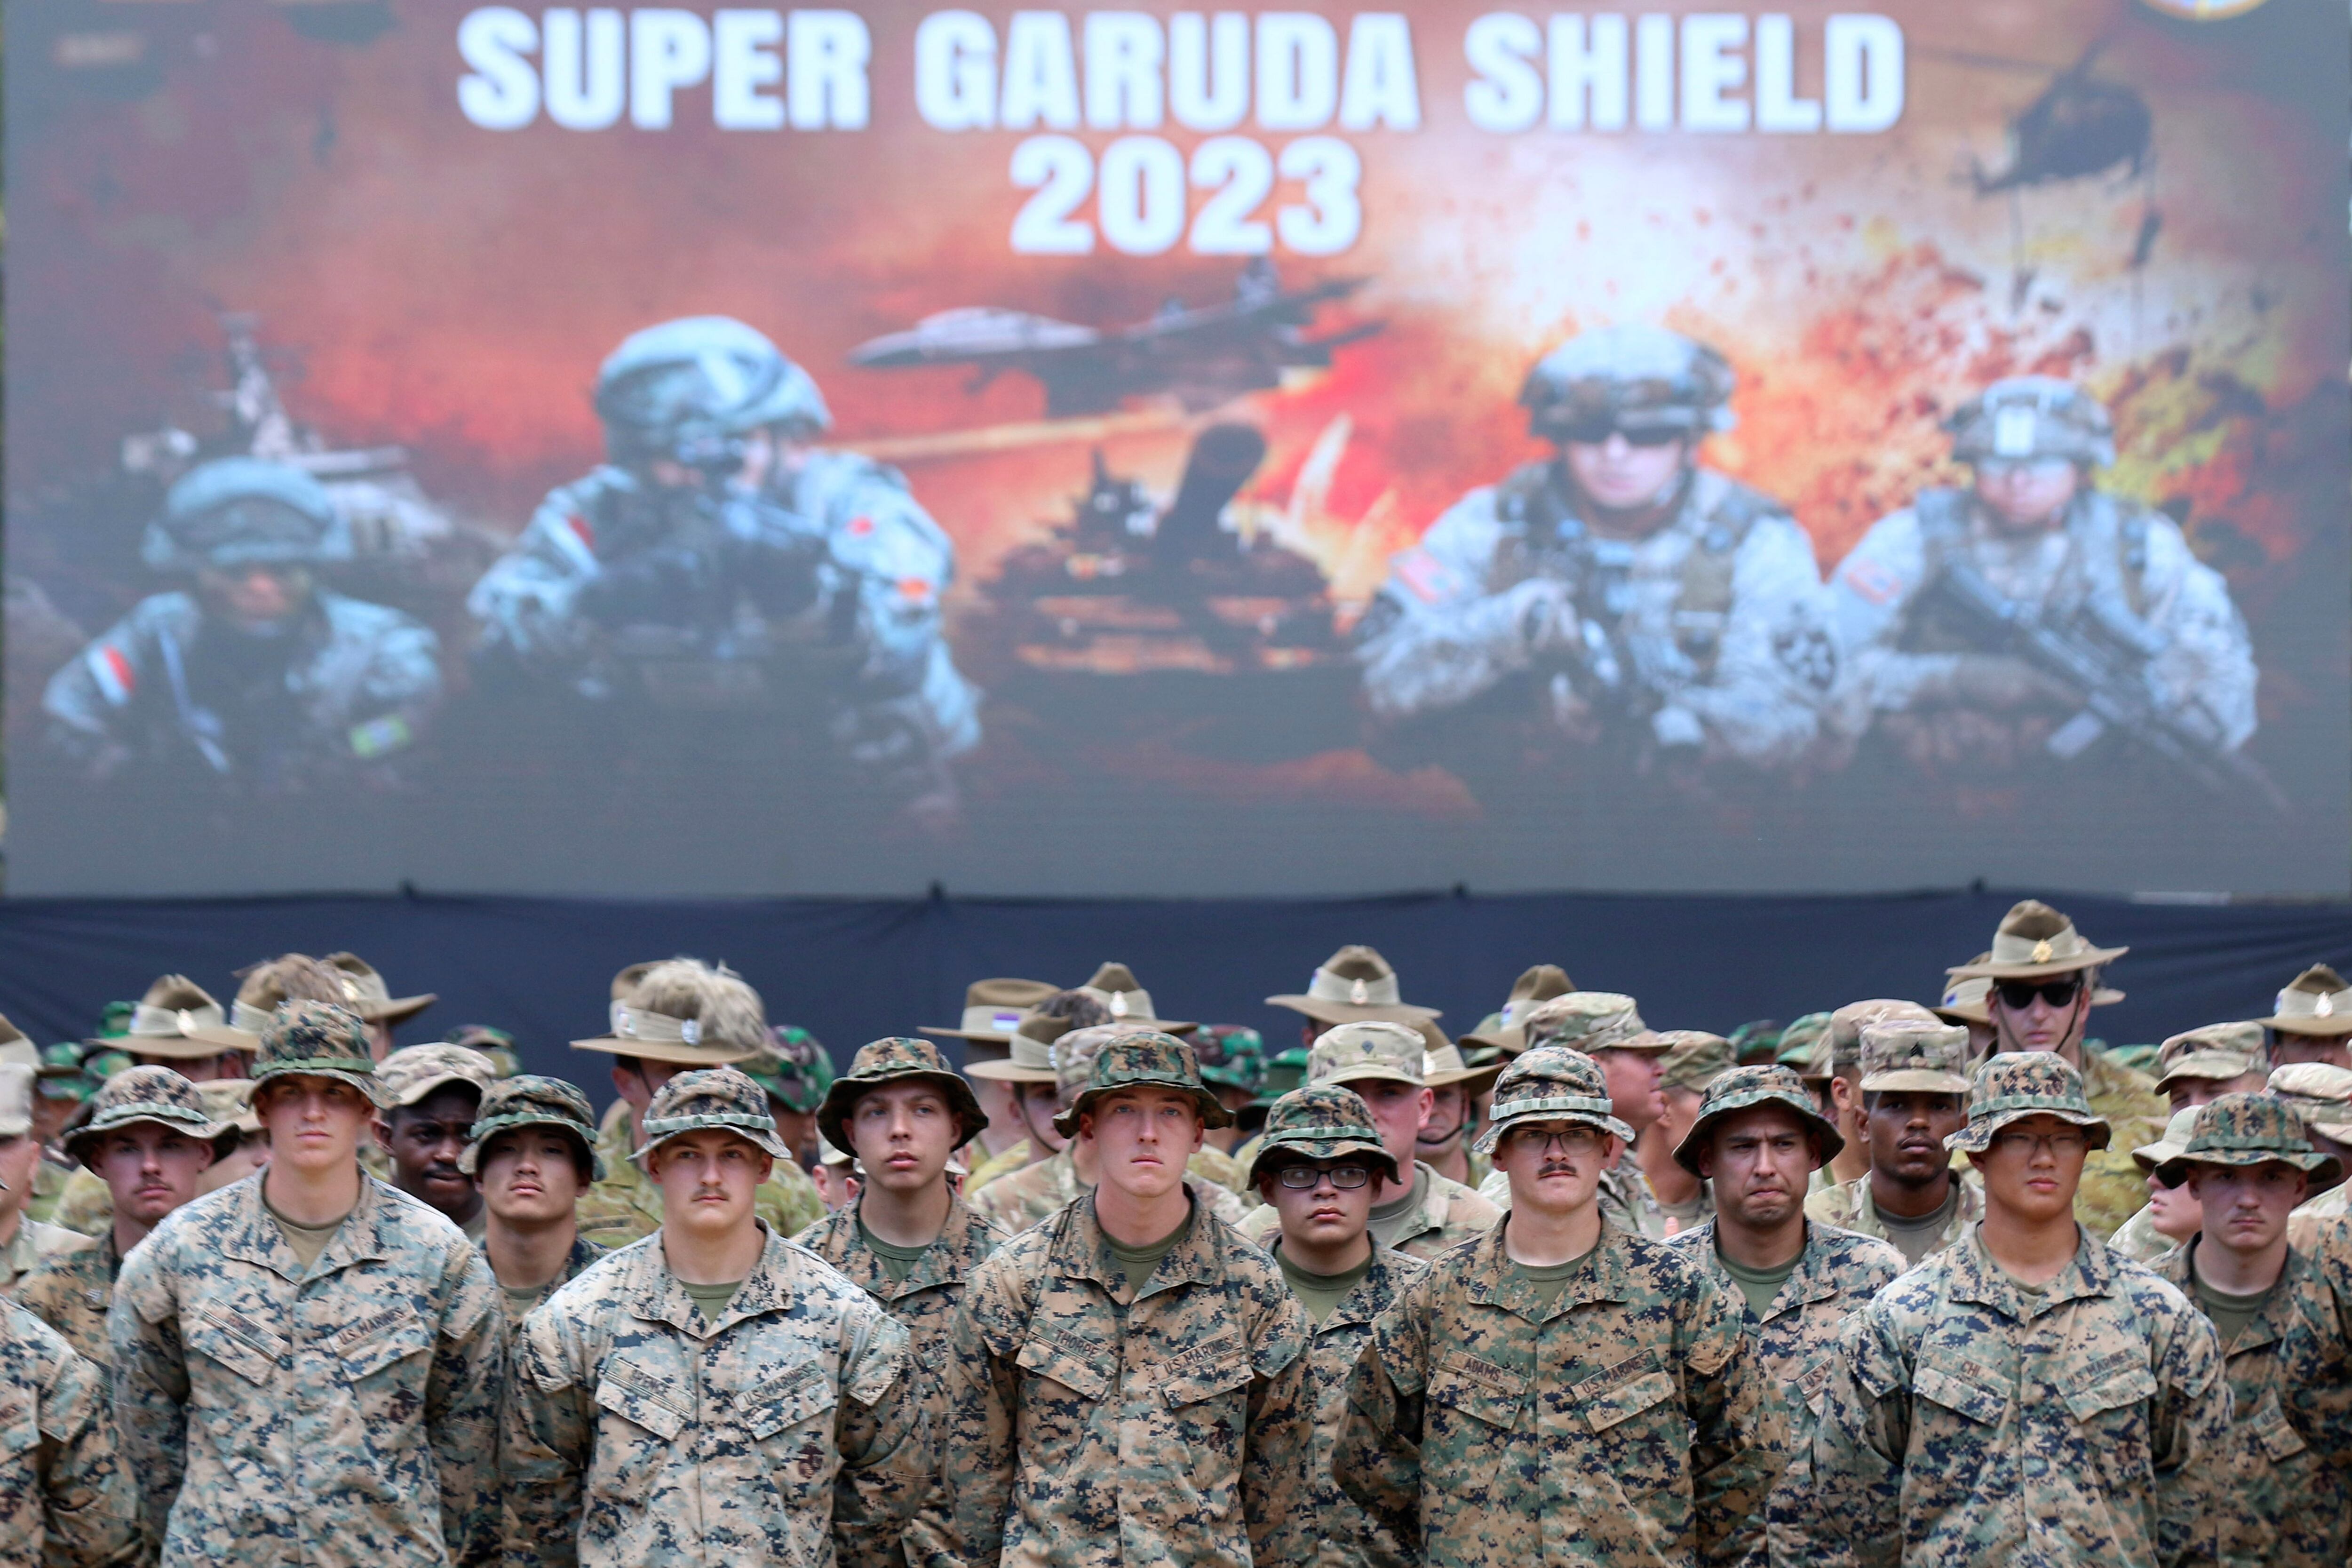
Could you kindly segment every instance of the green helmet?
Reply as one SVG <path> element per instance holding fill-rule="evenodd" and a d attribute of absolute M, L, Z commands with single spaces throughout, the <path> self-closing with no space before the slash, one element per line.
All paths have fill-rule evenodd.
<path fill-rule="evenodd" d="M 1944 426 L 1953 436 L 1953 457 L 1972 465 L 1990 460 L 2027 460 L 2053 456 L 2092 466 L 2111 466 L 2116 457 L 2111 417 L 2104 405 L 2070 383 L 2048 376 L 2028 375 L 2000 380 L 1953 413 Z"/>
<path fill-rule="evenodd" d="M 1531 434 L 1554 442 L 1603 440 L 1612 431 L 1674 433 L 1692 437 L 1733 427 L 1734 417 L 1727 405 L 1737 380 L 1728 362 L 1717 351 L 1685 336 L 1658 327 L 1639 324 L 1601 328 L 1578 334 L 1540 359 L 1525 381 L 1518 401 L 1529 410 Z"/>
<path fill-rule="evenodd" d="M 662 458 L 702 468 L 730 468 L 741 460 L 741 437 L 766 425 L 797 425 L 813 433 L 830 426 L 830 415 L 812 378 L 757 330 L 730 317 L 709 316 L 676 319 L 634 333 L 609 355 L 600 369 L 593 399 L 613 461 L 627 466 Z"/>

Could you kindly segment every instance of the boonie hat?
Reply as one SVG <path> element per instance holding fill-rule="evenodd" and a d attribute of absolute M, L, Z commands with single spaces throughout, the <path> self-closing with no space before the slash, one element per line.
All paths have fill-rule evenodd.
<path fill-rule="evenodd" d="M 653 1097 L 640 1125 L 646 1141 L 629 1157 L 643 1165 L 660 1144 L 692 1131 L 716 1128 L 738 1134 L 777 1160 L 790 1158 L 772 1116 L 765 1089 L 738 1068 L 723 1066 L 684 1072 L 670 1079 Z"/>
<path fill-rule="evenodd" d="M 751 1056 L 733 1065 L 761 1084 L 770 1096 L 793 1111 L 803 1115 L 818 1110 L 835 1081 L 829 1056 L 810 1031 L 793 1026 L 772 1026 L 766 1041 Z"/>
<path fill-rule="evenodd" d="M 594 1110 L 583 1089 L 565 1080 L 543 1075 L 520 1075 L 495 1082 L 487 1089 L 457 1163 L 464 1174 L 477 1174 L 482 1150 L 488 1141 L 503 1131 L 530 1127 L 551 1127 L 569 1135 L 589 1165 L 593 1182 L 606 1179 L 604 1163 L 595 1150 L 596 1128 Z"/>
<path fill-rule="evenodd" d="M 2157 1168 L 2156 1178 L 2168 1186 L 2179 1186 L 2196 1164 L 2247 1168 L 2276 1161 L 2304 1171 L 2315 1185 L 2328 1185 L 2342 1177 L 2342 1163 L 2334 1155 L 2313 1151 L 2296 1113 L 2276 1096 L 2259 1092 L 2226 1094 L 2200 1108 L 2188 1143 L 2179 1154 Z"/>
<path fill-rule="evenodd" d="M 1566 1121 L 1596 1128 L 1631 1144 L 1633 1130 L 1614 1116 L 1604 1068 L 1583 1052 L 1563 1047 L 1536 1046 L 1516 1058 L 1498 1078 L 1487 1123 L 1472 1146 L 1472 1152 L 1490 1153 L 1511 1127 L 1523 1122 Z"/>
<path fill-rule="evenodd" d="M 385 1104 L 386 1091 L 376 1077 L 376 1065 L 370 1054 L 365 1025 L 356 1013 L 341 1004 L 297 999 L 280 1004 L 261 1033 L 253 1057 L 255 1092 L 276 1078 L 297 1075 L 323 1077 L 345 1082 L 361 1090 L 375 1107 Z"/>
<path fill-rule="evenodd" d="M 2085 1099 L 2079 1071 L 2054 1052 L 2006 1052 L 1990 1057 L 1978 1070 L 1972 1084 L 1967 1125 L 1946 1138 L 1947 1148 L 1970 1152 L 1986 1152 L 1995 1135 L 2016 1121 L 2038 1114 L 2053 1115 L 2084 1130 L 2091 1150 L 2105 1149 L 2112 1138 L 2110 1123 L 2092 1109 Z"/>
<path fill-rule="evenodd" d="M 1529 1047 L 1558 1046 L 1586 1053 L 1605 1049 L 1663 1054 L 1669 1047 L 1642 1021 L 1633 998 L 1622 994 L 1580 991 L 1568 993 L 1535 1006 L 1527 1016 L 1523 1034 Z"/>
<path fill-rule="evenodd" d="M 2275 996 L 2273 1015 L 2258 1021 L 2264 1026 L 2290 1034 L 2325 1037 L 2352 1035 L 2352 989 L 2334 968 L 2321 963 L 2306 969 Z"/>
<path fill-rule="evenodd" d="M 890 1083 L 920 1082 L 940 1090 L 960 1124 L 953 1146 L 961 1147 L 990 1123 L 970 1085 L 950 1068 L 935 1046 L 924 1039 L 894 1036 L 871 1042 L 858 1049 L 848 1074 L 834 1079 L 815 1114 L 820 1135 L 843 1150 L 854 1148 L 847 1123 L 857 1100 L 868 1091 Z"/>
<path fill-rule="evenodd" d="M 1410 1025 L 1441 1016 L 1440 1010 L 1403 1003 L 1396 972 L 1378 952 L 1362 944 L 1342 947 L 1315 971 L 1306 993 L 1267 996 L 1266 1005 L 1285 1007 L 1328 1025 L 1363 1021 L 1381 1021 Z"/>
<path fill-rule="evenodd" d="M 1861 1030 L 1861 1088 L 1864 1092 L 1918 1092 L 1967 1095 L 1971 1086 L 1966 1071 L 1969 1038 L 1966 1027 L 1907 1019 L 1865 1024 Z"/>
<path fill-rule="evenodd" d="M 1265 1060 L 1262 1037 L 1256 1030 L 1240 1026 L 1202 1026 L 1191 1034 L 1202 1078 L 1207 1082 L 1227 1086 L 1255 1096 L 1263 1085 L 1265 1073 Z"/>
<path fill-rule="evenodd" d="M 1766 1104 L 1780 1108 L 1798 1117 L 1818 1141 L 1815 1168 L 1826 1165 L 1844 1148 L 1844 1140 L 1833 1123 L 1822 1115 L 1803 1082 L 1792 1069 L 1774 1063 L 1728 1068 L 1712 1079 L 1693 1125 L 1673 1152 L 1676 1163 L 1694 1175 L 1700 1174 L 1699 1153 L 1708 1146 L 1715 1124 L 1728 1116 Z"/>
<path fill-rule="evenodd" d="M 1367 1104 L 1355 1092 L 1337 1084 L 1317 1084 L 1296 1089 L 1279 1098 L 1271 1107 L 1246 1178 L 1253 1186 L 1267 1169 L 1269 1156 L 1286 1153 L 1317 1162 L 1359 1157 L 1374 1165 L 1389 1182 L 1400 1179 L 1396 1162 L 1383 1146 Z"/>
<path fill-rule="evenodd" d="M 395 1025 L 417 1014 L 437 1000 L 437 994 L 422 994 L 394 998 L 383 977 L 370 963 L 348 952 L 330 954 L 321 961 L 343 975 L 348 1005 L 367 1022 Z"/>
<path fill-rule="evenodd" d="M 87 1103 L 79 1124 L 63 1138 L 65 1149 L 87 1166 L 91 1157 L 89 1145 L 110 1131 L 139 1121 L 153 1121 L 190 1139 L 213 1143 L 216 1159 L 235 1151 L 240 1134 L 233 1121 L 218 1118 L 209 1110 L 197 1086 L 170 1068 L 156 1064 L 131 1068 L 110 1078 Z"/>
<path fill-rule="evenodd" d="M 1175 1036 L 1159 1031 L 1129 1031 L 1107 1040 L 1093 1055 L 1087 1082 L 1054 1118 L 1055 1130 L 1067 1139 L 1076 1136 L 1081 1116 L 1106 1095 L 1134 1088 L 1159 1087 L 1184 1091 L 1194 1102 L 1208 1128 L 1230 1126 L 1234 1117 L 1200 1078 L 1192 1047 Z"/>
<path fill-rule="evenodd" d="M 1775 1064 L 1790 1067 L 1802 1079 L 1819 1080 L 1832 1076 L 1826 1051 L 1819 1048 L 1829 1034 L 1832 1015 L 1826 1011 L 1805 1014 L 1791 1021 L 1782 1031 Z"/>
<path fill-rule="evenodd" d="M 1953 978 L 1981 977 L 1994 980 L 2042 978 L 2099 967 L 2127 953 L 2128 947 L 2098 948 L 2082 937 L 2068 918 L 2039 900 L 2026 900 L 2013 906 L 2000 921 L 1987 958 L 1947 970 Z"/>

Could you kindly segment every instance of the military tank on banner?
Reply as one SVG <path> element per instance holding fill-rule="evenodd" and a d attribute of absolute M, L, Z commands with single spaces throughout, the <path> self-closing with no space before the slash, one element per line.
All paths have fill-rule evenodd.
<path fill-rule="evenodd" d="M 1269 762 L 1352 742 L 1355 664 L 1335 626 L 1326 577 L 1314 561 L 1279 543 L 1234 503 L 1267 453 L 1265 436 L 1248 424 L 1210 425 L 1196 437 L 1173 498 L 1162 506 L 1138 479 L 1114 474 L 1098 448 L 1092 457 L 1092 484 L 1047 539 L 1016 548 L 982 590 L 986 606 L 967 622 L 963 637 L 994 708 L 1024 709 L 1036 724 L 1098 742 L 1163 742 L 1206 759 L 1235 763 Z"/>

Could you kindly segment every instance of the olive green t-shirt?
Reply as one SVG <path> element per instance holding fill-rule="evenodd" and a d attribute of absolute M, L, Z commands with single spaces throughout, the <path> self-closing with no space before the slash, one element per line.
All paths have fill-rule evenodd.
<path fill-rule="evenodd" d="M 1129 1247 L 1105 1234 L 1105 1239 L 1115 1263 L 1123 1276 L 1129 1292 L 1138 1292 L 1155 1272 L 1162 1259 L 1185 1239 L 1192 1226 L 1192 1215 L 1189 1207 L 1185 1219 L 1167 1236 L 1139 1247 Z"/>
<path fill-rule="evenodd" d="M 866 1227 L 861 1217 L 856 1222 L 860 1237 L 865 1246 L 880 1258 L 887 1273 L 894 1282 L 902 1282 L 909 1277 L 915 1266 L 929 1248 L 929 1244 L 909 1247 L 883 1241 Z"/>
<path fill-rule="evenodd" d="M 302 1265 L 306 1276 L 349 1217 L 349 1213 L 322 1226 L 299 1226 L 288 1218 L 269 1204 L 265 1193 L 263 1197 L 264 1206 L 279 1228 L 283 1237 Z"/>
<path fill-rule="evenodd" d="M 1369 1252 L 1361 1263 L 1339 1274 L 1319 1274 L 1300 1268 L 1282 1250 L 1277 1240 L 1274 1255 L 1290 1288 L 1314 1323 L 1321 1324 L 1369 1274 L 1373 1258 Z"/>
<path fill-rule="evenodd" d="M 1765 1316 L 1783 1284 L 1795 1270 L 1802 1257 L 1801 1251 L 1784 1264 L 1759 1270 L 1737 1262 L 1722 1253 L 1718 1245 L 1717 1257 L 1719 1265 L 1741 1289 L 1752 1315 L 1760 1321 Z"/>
<path fill-rule="evenodd" d="M 1368 1227 L 1376 1247 L 1392 1247 L 1401 1237 L 1404 1226 L 1418 1209 L 1426 1194 L 1427 1178 L 1416 1166 L 1412 1180 L 1398 1197 L 1375 1205 L 1370 1211 Z"/>
<path fill-rule="evenodd" d="M 1949 1183 L 1946 1199 L 1937 1208 L 1924 1216 L 1909 1217 L 1891 1215 L 1884 1210 L 1875 1210 L 1878 1223 L 1885 1234 L 1886 1239 L 1901 1252 L 1907 1267 L 1915 1267 L 1928 1257 L 1949 1225 L 1960 1199 L 1959 1183 L 1956 1177 Z"/>
<path fill-rule="evenodd" d="M 2276 1288 L 2276 1282 L 2260 1291 L 2243 1295 L 2221 1291 L 2209 1285 L 2194 1268 L 2192 1258 L 2191 1279 L 2196 1304 L 2213 1323 L 2221 1347 L 2225 1352 L 2237 1337 L 2261 1312 Z"/>
<path fill-rule="evenodd" d="M 715 1323 L 742 1285 L 742 1280 L 708 1284 L 692 1283 L 679 1279 L 680 1286 L 696 1305 L 705 1319 Z"/>
<path fill-rule="evenodd" d="M 1576 1258 L 1558 1265 L 1532 1266 L 1513 1260 L 1511 1265 L 1533 1288 L 1540 1301 L 1547 1309 L 1557 1301 L 1570 1279 L 1589 1265 L 1600 1245 L 1597 1241 L 1594 1247 Z"/>

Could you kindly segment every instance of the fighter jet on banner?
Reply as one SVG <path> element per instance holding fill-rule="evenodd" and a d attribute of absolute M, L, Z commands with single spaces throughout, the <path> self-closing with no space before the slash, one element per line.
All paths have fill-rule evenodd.
<path fill-rule="evenodd" d="M 1261 257 L 1247 263 L 1228 302 L 1194 309 L 1171 299 L 1150 320 L 1101 331 L 1018 310 L 990 307 L 957 309 L 925 317 L 913 329 L 872 339 L 849 352 L 850 363 L 869 369 L 969 364 L 978 371 L 969 388 L 975 393 L 1006 372 L 1029 374 L 1045 388 L 1049 418 L 1106 414 L 1131 398 L 1167 394 L 1194 413 L 1214 407 L 1247 393 L 1280 386 L 1286 370 L 1329 368 L 1334 349 L 1380 332 L 1381 321 L 1354 323 L 1317 338 L 1308 332 L 1318 306 L 1356 293 L 1369 279 L 1337 279 L 1286 292 L 1271 263 Z"/>

